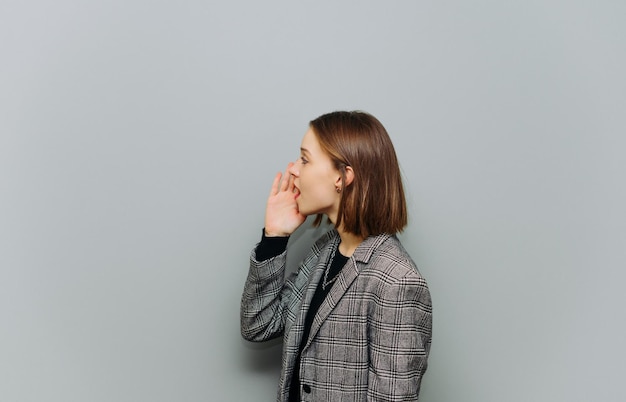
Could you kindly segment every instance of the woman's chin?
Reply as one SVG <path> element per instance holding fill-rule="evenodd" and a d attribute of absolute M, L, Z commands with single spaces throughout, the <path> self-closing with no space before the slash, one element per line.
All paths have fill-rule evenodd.
<path fill-rule="evenodd" d="M 302 215 L 307 216 L 305 217 L 318 214 L 322 212 L 320 212 L 316 210 L 308 209 L 305 206 L 304 208 L 300 207 L 299 208 L 298 212 Z"/>

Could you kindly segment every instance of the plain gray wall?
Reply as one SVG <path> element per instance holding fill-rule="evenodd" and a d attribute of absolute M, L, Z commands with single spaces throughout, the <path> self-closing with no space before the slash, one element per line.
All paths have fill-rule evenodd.
<path fill-rule="evenodd" d="M 624 185 L 626 134 L 626 3 L 621 1 L 425 1 L 245 2 L 112 0 L 0 1 L 0 398 L 1 402 L 271 401 L 275 399 L 281 342 L 253 345 L 239 336 L 239 302 L 251 249 L 260 237 L 265 201 L 274 174 L 295 158 L 309 119 L 336 109 L 363 109 L 379 117 L 393 138 L 405 176 L 411 220 L 401 239 L 429 281 L 434 301 L 434 343 L 422 393 L 422 401 L 624 401 L 625 345 L 626 190 Z M 292 239 L 291 265 L 321 229 L 302 228 Z"/>

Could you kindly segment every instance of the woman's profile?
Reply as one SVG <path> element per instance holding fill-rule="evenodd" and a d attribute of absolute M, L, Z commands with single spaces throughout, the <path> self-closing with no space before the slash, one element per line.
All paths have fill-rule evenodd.
<path fill-rule="evenodd" d="M 396 235 L 407 225 L 407 209 L 399 166 L 393 145 L 383 125 L 373 116 L 363 111 L 329 113 L 312 120 L 303 139 L 298 160 L 288 164 L 286 171 L 275 176 L 267 202 L 264 227 L 261 239 L 251 253 L 250 266 L 241 301 L 241 334 L 249 341 L 263 341 L 283 336 L 283 354 L 277 401 L 417 401 L 430 350 L 432 323 L 432 305 L 427 283 Z M 326 217 L 334 227 L 314 243 L 295 273 L 285 275 L 288 238 L 310 215 L 316 215 L 316 226 Z"/>

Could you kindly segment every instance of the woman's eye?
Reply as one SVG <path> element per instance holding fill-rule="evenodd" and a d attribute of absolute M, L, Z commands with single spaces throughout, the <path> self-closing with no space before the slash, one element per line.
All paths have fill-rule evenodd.
<path fill-rule="evenodd" d="M 306 158 L 302 157 L 300 159 L 303 165 L 308 163 L 308 160 Z"/>

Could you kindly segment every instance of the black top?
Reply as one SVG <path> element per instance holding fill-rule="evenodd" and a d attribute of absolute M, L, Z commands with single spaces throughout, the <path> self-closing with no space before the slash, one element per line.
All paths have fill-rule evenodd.
<path fill-rule="evenodd" d="M 308 338 L 313 320 L 317 311 L 332 287 L 332 284 L 328 284 L 324 289 L 323 285 L 325 275 L 321 275 L 323 276 L 318 284 L 310 306 L 306 316 L 303 336 L 300 345 L 291 383 L 290 394 L 290 401 L 299 401 L 300 383 L 299 379 L 300 359 L 300 355 L 305 344 Z M 258 261 L 263 261 L 279 255 L 285 251 L 289 237 L 266 237 L 263 229 L 262 239 L 256 250 L 256 257 Z M 343 256 L 337 249 L 332 258 L 328 263 L 330 266 L 326 280 L 326 282 L 331 281 L 337 276 L 350 257 Z"/>

